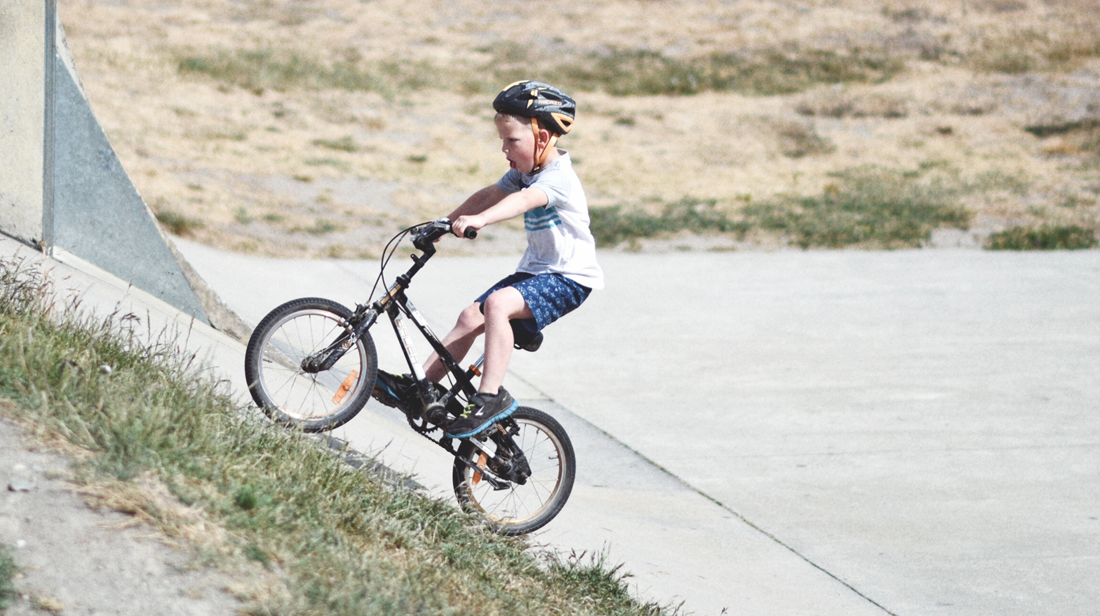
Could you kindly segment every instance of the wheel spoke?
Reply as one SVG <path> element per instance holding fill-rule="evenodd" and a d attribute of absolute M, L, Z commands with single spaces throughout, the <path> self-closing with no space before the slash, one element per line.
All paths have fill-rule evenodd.
<path fill-rule="evenodd" d="M 456 461 L 456 493 L 467 508 L 479 512 L 507 534 L 521 534 L 539 528 L 555 516 L 564 504 L 572 488 L 574 459 L 568 438 L 558 425 L 550 426 L 551 419 L 540 411 L 523 408 L 513 416 L 520 431 L 512 437 L 514 445 L 526 456 L 531 473 L 523 484 L 509 484 L 505 490 L 495 490 L 486 480 L 474 485 L 472 480 L 473 472 L 466 465 Z M 466 454 L 476 457 L 478 449 L 469 446 Z"/>
<path fill-rule="evenodd" d="M 328 300 L 306 299 L 284 304 L 265 319 L 250 340 L 247 371 L 255 372 L 250 378 L 250 390 L 259 405 L 280 421 L 304 424 L 304 428 L 311 431 L 324 430 L 347 421 L 365 404 L 370 394 L 366 389 L 373 383 L 376 367 L 376 357 L 370 336 L 362 337 L 336 361 L 331 369 L 307 374 L 301 367 L 305 358 L 327 348 L 346 331 L 350 311 Z M 348 388 L 344 396 L 334 396 L 346 380 Z M 348 378 L 355 371 L 356 377 Z"/>

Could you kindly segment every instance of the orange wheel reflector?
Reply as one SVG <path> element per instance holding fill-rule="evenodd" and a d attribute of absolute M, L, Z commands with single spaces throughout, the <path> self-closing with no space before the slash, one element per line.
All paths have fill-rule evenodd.
<path fill-rule="evenodd" d="M 357 370 L 353 370 L 345 379 L 337 391 L 333 398 L 334 403 L 339 404 L 346 395 L 354 382 L 358 376 L 359 372 Z"/>
<path fill-rule="evenodd" d="M 479 456 L 477 465 L 479 469 L 484 469 L 487 461 L 487 455 L 482 452 Z M 482 477 L 481 473 L 475 472 L 472 478 L 472 483 L 476 486 L 480 482 Z"/>

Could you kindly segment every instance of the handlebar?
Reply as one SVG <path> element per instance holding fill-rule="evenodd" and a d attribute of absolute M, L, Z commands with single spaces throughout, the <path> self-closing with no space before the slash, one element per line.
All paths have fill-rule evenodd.
<path fill-rule="evenodd" d="M 425 224 L 419 231 L 413 241 L 414 246 L 419 249 L 427 251 L 430 246 L 439 238 L 452 232 L 452 224 L 450 220 L 443 219 Z M 475 239 L 477 236 L 477 229 L 465 228 L 463 236 L 468 239 Z"/>

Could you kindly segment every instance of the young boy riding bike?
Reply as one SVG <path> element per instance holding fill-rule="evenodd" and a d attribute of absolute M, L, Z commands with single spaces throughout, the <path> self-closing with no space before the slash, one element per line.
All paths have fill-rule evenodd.
<path fill-rule="evenodd" d="M 603 288 L 603 273 L 597 262 L 586 197 L 567 152 L 554 147 L 558 138 L 570 131 L 575 118 L 576 101 L 555 87 L 536 81 L 520 81 L 503 89 L 492 103 L 497 113 L 494 120 L 510 169 L 499 181 L 476 192 L 445 218 L 452 222 L 452 232 L 461 238 L 467 228 L 475 229 L 523 215 L 528 245 L 515 273 L 498 282 L 462 311 L 454 328 L 441 341 L 458 362 L 462 360 L 480 334 L 485 333 L 485 358 L 477 394 L 471 397 L 463 415 L 449 426 L 447 436 L 460 439 L 474 435 L 516 411 L 518 404 L 502 385 L 515 340 L 510 320 L 527 320 L 527 329 L 536 332 L 580 306 L 592 290 Z M 381 401 L 394 405 L 411 403 L 410 395 L 415 395 L 415 385 L 408 375 L 397 376 L 379 370 L 376 391 Z M 428 380 L 439 382 L 447 371 L 434 352 L 424 367 Z"/>

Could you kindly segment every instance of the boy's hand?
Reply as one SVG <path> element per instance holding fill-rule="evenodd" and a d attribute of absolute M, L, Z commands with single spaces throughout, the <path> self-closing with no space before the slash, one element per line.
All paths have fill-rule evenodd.
<path fill-rule="evenodd" d="M 468 216 L 460 216 L 452 222 L 452 233 L 460 238 L 465 237 L 464 234 L 467 228 L 479 230 L 487 224 L 481 215 L 470 215 Z"/>

